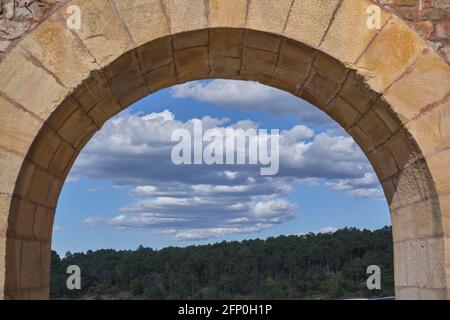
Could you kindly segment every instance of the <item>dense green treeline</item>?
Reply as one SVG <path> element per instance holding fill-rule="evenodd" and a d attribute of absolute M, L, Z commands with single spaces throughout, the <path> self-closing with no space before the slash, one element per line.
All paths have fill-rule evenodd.
<path fill-rule="evenodd" d="M 249 240 L 241 242 L 224 242 L 211 245 L 177 248 L 171 247 L 160 250 L 141 247 L 134 251 L 101 250 L 94 252 L 68 254 L 62 259 L 53 251 L 52 256 L 52 281 L 51 294 L 52 298 L 162 299 L 315 299 L 380 296 L 394 296 L 393 256 L 391 228 L 386 227 L 380 230 L 374 231 L 351 229 L 343 229 L 331 234 L 310 234 L 302 236 L 282 236 L 265 240 Z M 366 270 L 369 265 L 379 265 L 382 271 L 382 290 L 370 291 L 366 288 L 367 275 Z M 69 291 L 66 286 L 66 270 L 69 265 L 77 265 L 81 268 L 82 290 Z"/>

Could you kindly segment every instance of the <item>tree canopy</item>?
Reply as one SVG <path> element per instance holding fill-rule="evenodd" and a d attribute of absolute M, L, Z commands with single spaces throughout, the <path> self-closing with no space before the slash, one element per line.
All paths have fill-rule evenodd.
<path fill-rule="evenodd" d="M 334 233 L 309 234 L 298 236 L 281 236 L 264 240 L 247 240 L 240 242 L 222 242 L 214 244 L 181 248 L 170 247 L 159 250 L 140 246 L 137 250 L 122 251 L 110 250 L 89 251 L 85 253 L 68 253 L 62 259 L 56 252 L 52 252 L 52 274 L 51 297 L 55 299 L 249 299 L 309 299 L 350 298 L 394 295 L 393 250 L 391 228 L 386 227 L 377 231 L 361 230 L 350 228 L 339 230 Z M 366 286 L 367 275 L 366 270 L 369 265 L 378 265 L 381 269 L 382 290 L 369 291 Z M 81 290 L 69 291 L 66 286 L 68 276 L 66 272 L 68 265 L 78 265 L 81 269 Z"/>

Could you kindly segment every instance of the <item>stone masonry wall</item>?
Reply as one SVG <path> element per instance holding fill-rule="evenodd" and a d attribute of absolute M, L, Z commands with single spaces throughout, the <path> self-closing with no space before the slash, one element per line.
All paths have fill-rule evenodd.
<path fill-rule="evenodd" d="M 371 0 L 374 2 L 394 12 L 412 25 L 424 39 L 450 63 L 450 0 Z M 24 34 L 43 19 L 47 13 L 51 11 L 59 2 L 63 2 L 66 0 L 0 0 L 0 61 L 11 46 Z"/>

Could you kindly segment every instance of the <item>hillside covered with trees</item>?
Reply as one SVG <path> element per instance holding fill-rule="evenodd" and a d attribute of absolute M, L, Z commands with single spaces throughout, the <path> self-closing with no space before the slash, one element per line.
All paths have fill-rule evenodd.
<path fill-rule="evenodd" d="M 52 275 L 51 298 L 56 299 L 318 299 L 383 296 L 394 296 L 393 255 L 391 228 L 386 227 L 380 230 L 374 231 L 351 229 L 343 229 L 331 234 L 311 234 L 300 236 L 282 236 L 265 240 L 248 240 L 240 242 L 225 242 L 209 245 L 180 248 L 171 247 L 160 250 L 141 247 L 133 251 L 100 250 L 95 252 L 68 254 L 61 259 L 56 252 L 52 252 Z M 366 287 L 367 276 L 366 271 L 369 265 L 379 265 L 382 272 L 382 290 L 369 291 Z M 66 286 L 67 275 L 66 270 L 69 265 L 78 265 L 81 269 L 81 280 L 82 290 L 69 291 Z"/>

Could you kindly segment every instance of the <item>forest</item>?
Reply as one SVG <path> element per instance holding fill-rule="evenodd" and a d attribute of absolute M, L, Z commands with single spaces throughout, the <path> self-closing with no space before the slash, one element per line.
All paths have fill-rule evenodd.
<path fill-rule="evenodd" d="M 334 233 L 325 233 L 274 237 L 263 240 L 258 239 L 239 242 L 222 242 L 214 244 L 180 248 L 170 247 L 158 250 L 141 246 L 136 250 L 118 251 L 112 249 L 77 253 L 68 252 L 61 258 L 54 250 L 52 254 L 51 277 L 51 299 L 135 299 L 139 300 L 172 299 L 312 299 L 336 299 L 393 296 L 394 290 L 392 233 L 390 226 L 376 231 L 362 230 L 351 228 L 341 229 Z M 368 290 L 366 283 L 368 276 L 367 267 L 371 265 L 378 265 L 381 269 L 381 290 Z M 68 290 L 66 283 L 68 277 L 67 268 L 71 265 L 78 265 L 81 270 L 81 290 Z"/>

